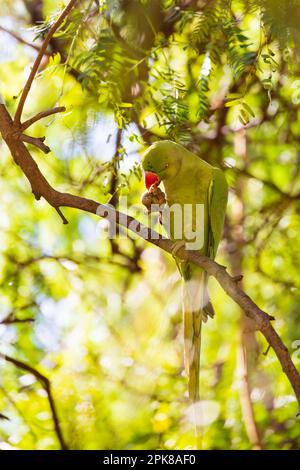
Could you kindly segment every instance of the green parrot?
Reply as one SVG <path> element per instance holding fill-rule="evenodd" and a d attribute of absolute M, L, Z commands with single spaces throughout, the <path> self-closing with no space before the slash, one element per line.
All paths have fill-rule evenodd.
<path fill-rule="evenodd" d="M 164 186 L 167 205 L 168 222 L 167 227 L 168 234 L 175 243 L 175 249 L 173 253 L 183 280 L 183 307 L 185 368 L 188 379 L 188 391 L 190 400 L 195 403 L 199 400 L 199 383 L 201 330 L 202 322 L 207 320 L 208 315 L 213 317 L 214 313 L 207 292 L 207 276 L 203 269 L 191 263 L 181 260 L 176 256 L 176 252 L 181 246 L 185 245 L 187 249 L 196 249 L 200 253 L 214 259 L 222 235 L 228 195 L 228 188 L 225 176 L 221 170 L 212 166 L 180 145 L 168 140 L 155 143 L 149 147 L 143 156 L 142 165 L 145 172 L 145 183 L 148 190 L 157 186 L 162 182 Z M 171 207 L 181 208 L 182 216 L 177 219 Z M 183 236 L 178 239 L 178 230 Z M 198 240 L 198 246 L 194 248 L 197 244 L 190 243 Z M 201 207 L 201 211 L 197 212 L 197 207 Z"/>

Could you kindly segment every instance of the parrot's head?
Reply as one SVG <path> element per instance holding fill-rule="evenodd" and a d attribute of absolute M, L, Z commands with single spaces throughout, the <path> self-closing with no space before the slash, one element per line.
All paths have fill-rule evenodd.
<path fill-rule="evenodd" d="M 142 164 L 145 174 L 145 184 L 148 190 L 150 189 L 153 184 L 157 185 L 162 181 L 169 180 L 175 178 L 181 168 L 182 158 L 181 146 L 171 141 L 164 141 L 156 142 L 149 147 L 143 155 Z"/>

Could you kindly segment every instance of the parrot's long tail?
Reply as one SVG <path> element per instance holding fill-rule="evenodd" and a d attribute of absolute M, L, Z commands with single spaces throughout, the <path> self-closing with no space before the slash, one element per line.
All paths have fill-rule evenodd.
<path fill-rule="evenodd" d="M 205 314 L 203 310 L 205 301 L 206 285 L 205 272 L 199 272 L 196 279 L 193 275 L 193 278 L 189 280 L 184 280 L 183 287 L 183 303 L 184 337 L 184 358 L 186 374 L 188 378 L 188 391 L 189 397 L 192 402 L 195 402 L 199 400 L 199 379 L 200 363 L 201 335 L 202 321 Z"/>
<path fill-rule="evenodd" d="M 201 440 L 201 409 L 199 402 L 200 398 L 200 388 L 199 384 L 201 341 L 201 335 L 202 323 L 207 321 L 208 316 L 214 317 L 214 311 L 209 299 L 207 287 L 207 275 L 205 271 L 198 268 L 187 276 L 184 272 L 183 280 L 183 310 L 184 332 L 184 358 L 186 374 L 188 378 L 188 392 L 189 398 L 192 404 L 193 417 L 195 426 L 198 450 L 202 447 Z"/>
<path fill-rule="evenodd" d="M 201 336 L 202 322 L 206 320 L 207 316 L 205 308 L 208 303 L 207 288 L 207 277 L 205 272 L 201 270 L 197 270 L 190 279 L 184 279 L 183 286 L 183 310 L 184 332 L 184 358 L 186 374 L 188 378 L 188 394 L 191 402 L 193 419 L 195 427 L 196 439 L 196 449 L 202 449 L 201 427 L 200 404 L 199 406 L 200 394 L 199 380 L 200 366 Z"/>
<path fill-rule="evenodd" d="M 202 323 L 207 321 L 208 316 L 214 317 L 214 310 L 208 295 L 207 284 L 207 273 L 199 268 L 195 274 L 195 271 L 190 279 L 184 279 L 183 286 L 183 308 L 184 330 L 184 358 L 186 374 L 188 378 L 188 389 L 190 401 L 194 402 L 199 400 L 199 379 L 200 363 L 201 341 L 201 335 Z"/>

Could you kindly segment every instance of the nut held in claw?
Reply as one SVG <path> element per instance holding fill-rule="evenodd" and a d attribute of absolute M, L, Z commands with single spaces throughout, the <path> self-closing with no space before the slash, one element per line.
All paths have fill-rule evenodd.
<path fill-rule="evenodd" d="M 160 212 L 162 207 L 158 208 L 157 206 L 163 206 L 166 202 L 166 198 L 164 192 L 155 184 L 153 184 L 148 192 L 144 193 L 142 197 L 142 203 L 146 208 L 149 214 L 150 213 L 156 211 Z M 151 207 L 155 205 L 156 206 L 155 208 Z"/>

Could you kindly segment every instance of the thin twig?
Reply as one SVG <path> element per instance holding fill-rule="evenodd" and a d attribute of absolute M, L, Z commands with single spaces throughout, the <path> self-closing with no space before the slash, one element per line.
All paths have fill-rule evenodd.
<path fill-rule="evenodd" d="M 263 353 L 263 355 L 267 356 L 271 347 L 270 344 L 269 344 L 267 348 Z"/>
<path fill-rule="evenodd" d="M 44 144 L 45 137 L 38 138 L 29 136 L 24 134 L 20 134 L 20 139 L 25 142 L 37 147 L 45 153 L 49 153 L 51 150 L 48 146 Z"/>
<path fill-rule="evenodd" d="M 29 303 L 24 305 L 11 311 L 2 319 L 1 318 L 0 324 L 7 324 L 26 323 L 30 323 L 35 321 L 35 318 L 31 317 L 25 318 L 26 319 L 21 319 L 17 318 L 17 313 L 18 313 L 22 311 L 30 309 L 37 306 L 36 302 L 31 302 Z"/>
<path fill-rule="evenodd" d="M 21 118 L 23 110 L 27 97 L 32 85 L 33 81 L 38 70 L 44 54 L 51 40 L 55 33 L 59 28 L 62 24 L 73 8 L 77 1 L 78 0 L 70 0 L 69 4 L 67 5 L 51 28 L 46 36 L 37 56 L 25 85 L 19 101 L 15 116 L 14 121 L 17 126 L 20 126 Z"/>
<path fill-rule="evenodd" d="M 57 212 L 61 218 L 63 222 L 64 225 L 67 225 L 69 222 L 68 221 L 62 212 L 59 207 L 57 207 L 55 208 Z"/>
<path fill-rule="evenodd" d="M 287 193 L 282 190 L 274 183 L 270 180 L 260 177 L 259 178 L 251 173 L 245 168 L 244 169 L 230 168 L 238 175 L 243 175 L 250 179 L 255 179 L 262 183 L 271 190 L 279 195 L 280 195 L 285 199 L 292 201 L 296 201 L 300 199 L 300 193 L 292 194 Z"/>
<path fill-rule="evenodd" d="M 47 377 L 41 373 L 36 369 L 30 365 L 0 352 L 0 357 L 6 361 L 14 365 L 18 368 L 26 371 L 30 373 L 35 376 L 42 386 L 46 392 L 53 420 L 54 425 L 54 429 L 56 434 L 62 450 L 67 450 L 68 448 L 63 436 L 57 412 L 56 407 L 51 388 L 51 383 Z"/>
<path fill-rule="evenodd" d="M 30 127 L 33 123 L 37 122 L 37 121 L 54 114 L 59 113 L 66 111 L 66 109 L 63 105 L 62 107 L 57 107 L 47 110 L 41 112 L 37 114 L 23 123 L 22 123 L 21 127 L 21 131 L 23 131 Z"/>
<path fill-rule="evenodd" d="M 9 325 L 14 324 L 31 323 L 32 323 L 36 320 L 32 317 L 23 319 L 16 318 L 12 316 L 11 317 L 7 317 L 4 319 L 0 321 L 0 324 Z"/>
<path fill-rule="evenodd" d="M 0 30 L 8 34 L 19 42 L 32 48 L 39 52 L 40 51 L 40 47 L 26 40 L 14 32 L 0 25 Z M 43 54 L 48 56 L 51 55 L 51 54 L 45 51 Z"/>

